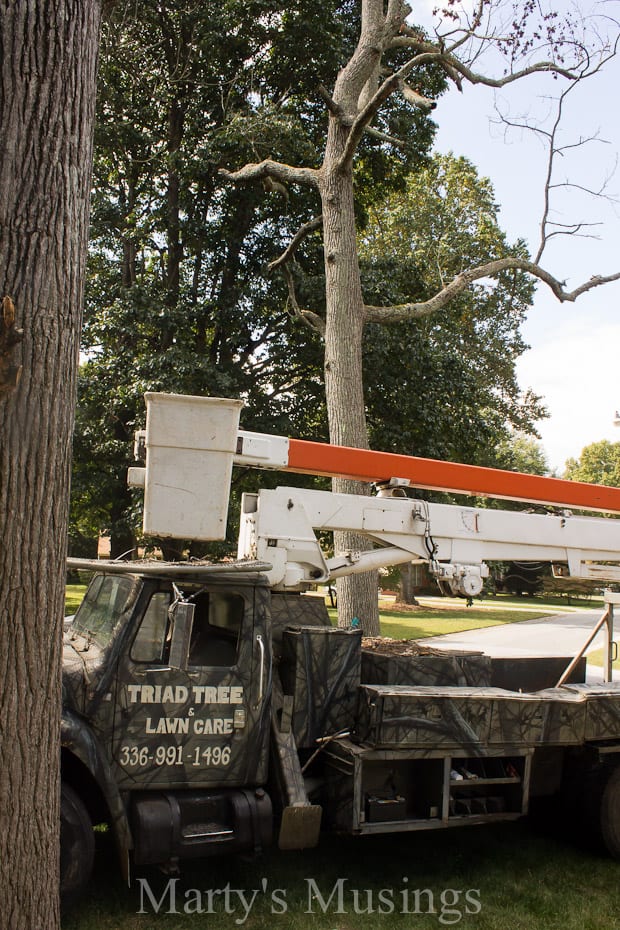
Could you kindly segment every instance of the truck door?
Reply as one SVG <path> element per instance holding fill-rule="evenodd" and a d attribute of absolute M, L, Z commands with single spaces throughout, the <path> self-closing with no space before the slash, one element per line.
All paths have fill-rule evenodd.
<path fill-rule="evenodd" d="M 269 714 L 271 653 L 267 635 L 268 590 L 253 585 L 229 587 L 211 585 L 192 591 L 169 587 L 153 592 L 135 634 L 119 664 L 116 693 L 113 756 L 121 788 L 156 787 L 232 787 L 262 783 L 266 777 Z"/>

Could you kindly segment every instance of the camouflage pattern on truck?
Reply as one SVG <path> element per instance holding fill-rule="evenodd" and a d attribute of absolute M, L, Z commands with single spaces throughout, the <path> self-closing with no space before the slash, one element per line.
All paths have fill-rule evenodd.
<path fill-rule="evenodd" d="M 484 752 L 486 747 L 499 746 L 535 747 L 542 744 L 571 746 L 598 739 L 620 740 L 620 685 L 597 686 L 583 684 L 545 690 L 529 694 L 494 688 L 448 688 L 436 686 L 361 686 L 354 739 L 358 742 L 377 748 L 432 747 L 459 748 L 475 755 Z"/>
<path fill-rule="evenodd" d="M 284 692 L 293 696 L 292 728 L 298 749 L 316 746 L 316 741 L 349 729 L 355 714 L 361 666 L 361 631 L 303 626 L 284 631 L 280 675 Z"/>
<path fill-rule="evenodd" d="M 620 739 L 620 683 L 592 683 L 588 684 L 568 684 L 565 688 L 586 701 L 586 714 L 584 738 L 587 741 L 610 741 Z"/>
<path fill-rule="evenodd" d="M 233 787 L 260 784 L 266 780 L 271 678 L 271 652 L 268 632 L 270 592 L 254 575 L 223 580 L 213 577 L 206 583 L 184 581 L 181 587 L 166 579 L 114 574 L 96 576 L 66 635 L 64 682 L 65 706 L 87 715 L 110 759 L 114 780 L 120 789 L 224 786 Z M 180 600 L 193 606 L 192 614 L 181 623 L 173 605 Z M 173 661 L 178 638 L 187 638 L 185 657 L 180 664 Z"/>
<path fill-rule="evenodd" d="M 283 849 L 316 846 L 322 826 L 363 834 L 440 828 L 520 817 L 528 811 L 531 781 L 547 766 L 543 797 L 558 791 L 564 767 L 602 765 L 612 773 L 620 746 L 620 685 L 588 685 L 579 682 L 527 692 L 490 684 L 503 679 L 520 681 L 525 664 L 496 665 L 484 655 L 456 653 L 385 656 L 363 650 L 361 631 L 333 628 L 322 599 L 307 595 L 272 595 L 265 575 L 247 570 L 161 563 L 141 574 L 139 566 L 116 567 L 95 576 L 65 635 L 62 748 L 65 801 L 84 806 L 77 821 L 66 817 L 62 829 L 71 833 L 69 849 L 88 850 L 79 828 L 87 827 L 97 788 L 104 803 L 127 869 L 129 852 L 136 865 L 156 864 L 176 868 L 179 859 L 261 848 L 275 832 Z M 561 656 L 538 664 L 532 679 L 545 684 L 555 681 Z M 613 776 L 601 802 L 601 818 L 616 801 Z M 611 852 L 620 856 L 620 843 L 605 841 Z"/>

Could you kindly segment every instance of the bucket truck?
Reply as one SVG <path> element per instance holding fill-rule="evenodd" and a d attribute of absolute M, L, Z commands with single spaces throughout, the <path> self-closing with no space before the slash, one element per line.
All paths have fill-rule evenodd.
<path fill-rule="evenodd" d="M 479 595 L 491 560 L 547 560 L 557 571 L 605 585 L 620 581 L 620 521 L 573 511 L 620 513 L 620 489 L 307 442 L 239 430 L 240 401 L 147 393 L 147 427 L 136 439 L 147 464 L 130 470 L 129 483 L 144 488 L 144 534 L 203 541 L 225 538 L 232 468 L 236 465 L 317 475 L 340 475 L 376 484 L 375 497 L 284 487 L 242 496 L 237 559 L 222 562 L 141 560 L 126 562 L 70 560 L 71 568 L 95 571 L 82 603 L 65 630 L 62 738 L 62 886 L 67 895 L 85 886 L 93 864 L 93 824 L 108 822 L 115 838 L 123 873 L 151 864 L 175 871 L 186 859 L 259 849 L 274 841 L 287 850 L 316 846 L 322 830 L 359 835 L 445 829 L 523 817 L 533 799 L 568 795 L 575 811 L 581 804 L 611 855 L 620 856 L 620 687 L 611 681 L 614 605 L 620 596 L 609 592 L 600 627 L 605 629 L 607 680 L 594 685 L 585 682 L 585 658 L 564 656 L 503 662 L 481 654 L 422 649 L 418 655 L 382 656 L 363 648 L 362 630 L 333 628 L 323 600 L 311 590 L 340 576 L 376 567 L 421 560 L 453 594 Z M 553 505 L 555 512 L 543 514 L 427 502 L 405 496 L 407 486 Z M 349 529 L 371 540 L 369 551 L 324 554 L 317 532 Z"/>

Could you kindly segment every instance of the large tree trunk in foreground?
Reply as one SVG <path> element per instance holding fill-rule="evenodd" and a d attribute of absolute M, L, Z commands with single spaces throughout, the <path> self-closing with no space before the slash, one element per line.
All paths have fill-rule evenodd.
<path fill-rule="evenodd" d="M 58 886 L 59 844 L 59 734 L 61 694 L 60 655 L 63 609 L 70 456 L 85 262 L 100 7 L 98 0 L 2 0 L 0 14 L 0 292 L 14 299 L 18 325 L 24 329 L 24 341 L 11 350 L 11 369 L 22 367 L 21 381 L 9 376 L 0 387 L 0 754 L 0 811 L 0 893 L 3 926 L 15 930 L 56 930 L 59 925 Z"/>

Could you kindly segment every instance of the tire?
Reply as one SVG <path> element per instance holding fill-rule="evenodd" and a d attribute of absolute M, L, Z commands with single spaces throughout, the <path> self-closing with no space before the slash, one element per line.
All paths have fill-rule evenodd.
<path fill-rule="evenodd" d="M 615 858 L 620 858 L 620 765 L 616 764 L 611 770 L 602 790 L 600 804 L 600 831 L 603 842 L 610 855 Z"/>
<path fill-rule="evenodd" d="M 70 785 L 62 783 L 61 790 L 60 873 L 60 884 L 61 898 L 65 903 L 76 897 L 84 890 L 91 876 L 95 850 L 94 834 L 91 821 L 87 810 L 79 795 Z"/>

